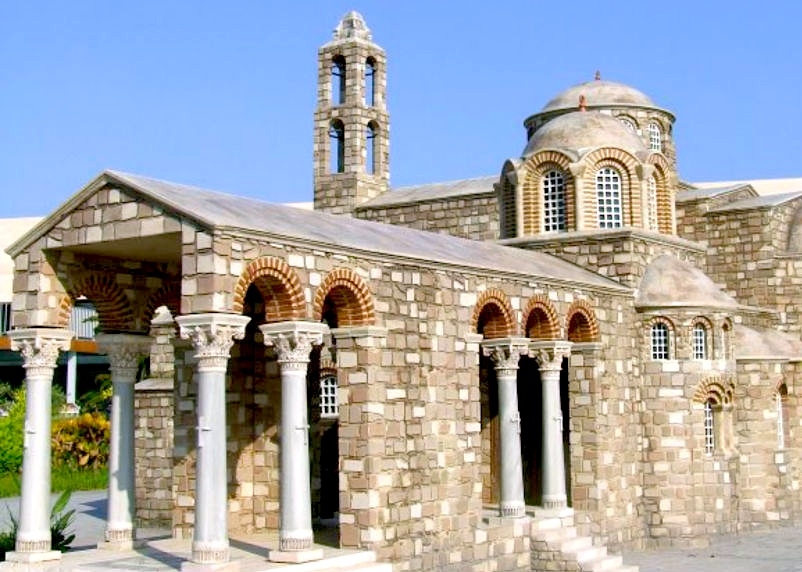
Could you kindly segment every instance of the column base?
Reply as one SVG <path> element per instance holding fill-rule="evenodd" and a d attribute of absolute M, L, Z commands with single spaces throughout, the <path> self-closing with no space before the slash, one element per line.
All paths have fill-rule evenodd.
<path fill-rule="evenodd" d="M 321 560 L 323 557 L 323 549 L 306 549 L 304 550 L 291 551 L 283 550 L 270 550 L 268 554 L 268 561 L 280 563 L 302 563 L 317 560 Z"/>
<path fill-rule="evenodd" d="M 15 551 L 6 553 L 5 558 L 6 562 L 27 563 L 33 563 L 46 562 L 60 560 L 63 554 L 59 551 L 47 550 L 49 551 L 31 552 L 21 552 Z"/>
<path fill-rule="evenodd" d="M 135 534 L 133 529 L 125 529 L 113 530 L 107 529 L 105 532 L 105 539 L 97 543 L 97 548 L 102 550 L 117 551 L 132 551 L 135 547 L 143 545 L 135 540 Z"/>
<path fill-rule="evenodd" d="M 500 503 L 500 516 L 507 518 L 517 518 L 525 516 L 525 504 L 520 501 L 513 501 L 511 502 L 504 502 Z"/>
<path fill-rule="evenodd" d="M 551 496 L 543 495 L 543 507 L 547 509 L 562 509 L 567 507 L 567 497 L 564 495 L 557 495 Z"/>
<path fill-rule="evenodd" d="M 220 563 L 199 563 L 188 561 L 182 562 L 180 570 L 183 572 L 239 572 L 240 568 L 240 562 L 237 560 Z"/>

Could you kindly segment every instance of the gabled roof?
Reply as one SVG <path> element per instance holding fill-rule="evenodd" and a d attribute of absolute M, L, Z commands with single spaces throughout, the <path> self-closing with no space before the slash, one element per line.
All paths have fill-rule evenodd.
<path fill-rule="evenodd" d="M 720 181 L 696 182 L 692 183 L 693 186 L 700 189 L 725 187 L 739 185 L 749 185 L 761 196 L 780 194 L 797 191 L 802 191 L 802 178 L 778 178 L 774 179 L 759 179 L 735 181 Z"/>
<path fill-rule="evenodd" d="M 757 196 L 757 192 L 748 184 L 739 183 L 733 185 L 702 188 L 688 188 L 680 190 L 676 193 L 676 203 L 689 202 L 695 200 L 714 198 L 728 193 L 744 189 L 749 189 L 753 196 Z"/>
<path fill-rule="evenodd" d="M 554 283 L 565 283 L 621 292 L 632 291 L 618 283 L 550 255 L 413 229 L 301 209 L 115 171 L 106 171 L 78 192 L 56 211 L 7 250 L 14 257 L 44 235 L 95 193 L 107 185 L 116 186 L 144 201 L 154 203 L 176 216 L 191 221 L 208 230 L 223 230 L 258 235 L 273 240 L 299 243 L 335 251 L 364 255 L 377 255 L 423 264 L 490 272 L 539 279 Z"/>
<path fill-rule="evenodd" d="M 729 203 L 716 208 L 712 208 L 709 212 L 717 212 L 734 211 L 749 210 L 765 208 L 769 208 L 783 204 L 802 196 L 802 190 L 796 192 L 765 196 L 758 196 Z"/>
<path fill-rule="evenodd" d="M 493 186 L 499 179 L 498 175 L 426 184 L 396 188 L 360 205 L 357 209 L 368 208 L 378 208 L 386 206 L 437 200 L 453 197 L 490 193 L 494 191 Z"/>
<path fill-rule="evenodd" d="M 719 289 L 712 280 L 699 269 L 671 255 L 665 254 L 655 258 L 646 269 L 637 292 L 635 302 L 636 307 L 649 308 L 708 308 L 737 309 L 739 305 L 736 300 Z"/>

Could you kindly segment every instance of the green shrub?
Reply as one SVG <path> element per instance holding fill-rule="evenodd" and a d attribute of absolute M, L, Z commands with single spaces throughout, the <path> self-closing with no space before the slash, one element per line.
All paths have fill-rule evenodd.
<path fill-rule="evenodd" d="M 106 465 L 109 453 L 110 423 L 101 413 L 85 413 L 77 417 L 61 419 L 54 422 L 52 429 L 52 457 L 54 465 L 65 465 L 83 468 L 99 469 Z"/>
<path fill-rule="evenodd" d="M 0 417 L 0 472 L 15 472 L 19 470 L 22 464 L 23 444 L 23 433 L 25 410 L 25 395 L 24 388 L 15 389 L 12 400 L 8 402 L 7 416 Z"/>
<path fill-rule="evenodd" d="M 110 374 L 104 373 L 96 376 L 95 381 L 95 389 L 85 392 L 78 400 L 78 404 L 82 412 L 99 412 L 107 414 L 110 413 L 112 393 L 112 383 Z"/>
<path fill-rule="evenodd" d="M 71 490 L 66 490 L 57 499 L 51 511 L 50 521 L 51 541 L 51 549 L 63 552 L 67 551 L 75 538 L 75 534 L 70 530 L 75 516 L 75 509 L 65 510 L 72 494 Z M 0 561 L 5 561 L 6 553 L 14 550 L 18 528 L 18 519 L 9 511 L 9 519 L 11 523 L 11 530 L 0 532 Z"/>

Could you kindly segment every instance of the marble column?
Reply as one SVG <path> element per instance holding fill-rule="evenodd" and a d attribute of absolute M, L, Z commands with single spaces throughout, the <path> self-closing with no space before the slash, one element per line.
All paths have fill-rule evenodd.
<path fill-rule="evenodd" d="M 542 387 L 543 459 L 543 508 L 563 508 L 567 506 L 565 462 L 563 439 L 563 422 L 560 392 L 560 377 L 563 359 L 570 355 L 571 342 L 563 341 L 546 341 L 530 343 L 530 353 L 538 362 Z"/>
<path fill-rule="evenodd" d="M 575 228 L 568 228 L 569 231 L 576 230 L 578 231 L 585 230 L 586 225 L 585 214 L 585 203 L 592 201 L 594 205 L 596 200 L 595 191 L 586 198 L 584 188 L 584 179 L 587 166 L 583 160 L 578 162 L 569 164 L 569 170 L 574 181 L 574 202 Z"/>
<path fill-rule="evenodd" d="M 190 340 L 194 348 L 197 361 L 195 373 L 198 389 L 197 406 L 197 434 L 195 497 L 195 518 L 193 534 L 191 563 L 185 563 L 181 570 L 218 570 L 229 561 L 229 547 L 227 517 L 226 372 L 231 349 L 235 339 L 243 339 L 246 324 L 251 320 L 248 316 L 217 313 L 182 315 L 174 319 L 179 325 L 181 338 Z"/>
<path fill-rule="evenodd" d="M 280 322 L 260 326 L 266 345 L 275 347 L 281 374 L 280 476 L 280 512 L 279 551 L 270 551 L 269 559 L 273 561 L 296 562 L 322 558 L 322 551 L 312 550 L 313 536 L 311 517 L 311 493 L 309 463 L 309 429 L 307 409 L 307 372 L 312 347 L 322 345 L 323 336 L 329 329 L 324 323 L 304 322 Z"/>
<path fill-rule="evenodd" d="M 26 403 L 24 427 L 24 443 L 19 524 L 14 552 L 6 553 L 6 560 L 13 562 L 33 562 L 59 559 L 62 553 L 51 550 L 50 516 L 51 476 L 51 423 L 52 415 L 51 396 L 52 380 L 60 351 L 69 351 L 72 335 L 71 331 L 59 329 L 33 328 L 8 332 L 12 350 L 21 352 L 25 371 Z"/>
<path fill-rule="evenodd" d="M 108 466 L 108 509 L 104 543 L 99 547 L 120 550 L 132 550 L 135 538 L 134 524 L 135 516 L 135 465 L 134 432 L 134 386 L 141 359 L 149 354 L 151 338 L 143 335 L 125 334 L 99 334 L 96 338 L 99 350 L 108 356 L 113 387 L 111 413 L 111 433 Z"/>
<path fill-rule="evenodd" d="M 485 356 L 489 356 L 494 363 L 498 387 L 500 438 L 500 472 L 501 476 L 500 489 L 500 514 L 504 517 L 525 517 L 525 510 L 520 432 L 520 416 L 517 392 L 517 373 L 520 356 L 528 354 L 528 338 L 506 338 L 489 340 L 482 343 L 482 350 Z"/>

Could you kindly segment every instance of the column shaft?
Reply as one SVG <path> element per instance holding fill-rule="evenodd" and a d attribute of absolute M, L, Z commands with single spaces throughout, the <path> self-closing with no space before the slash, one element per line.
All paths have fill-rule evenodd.
<path fill-rule="evenodd" d="M 556 508 L 565 507 L 567 503 L 563 436 L 563 420 L 561 411 L 560 388 L 559 383 L 560 371 L 541 371 L 543 412 L 543 505 L 547 508 Z"/>
<path fill-rule="evenodd" d="M 51 551 L 50 519 L 51 457 L 51 425 L 52 413 L 51 396 L 52 380 L 59 352 L 68 350 L 72 334 L 67 330 L 41 329 L 16 330 L 9 333 L 12 349 L 21 352 L 26 373 L 26 401 L 20 511 L 15 550 L 6 555 L 6 560 L 26 562 L 60 558 L 60 553 Z"/>
<path fill-rule="evenodd" d="M 180 316 L 174 320 L 179 324 L 181 337 L 191 341 L 196 351 L 195 356 L 198 361 L 195 374 L 198 389 L 197 412 L 197 429 L 195 500 L 195 517 L 192 546 L 192 565 L 211 565 L 216 569 L 229 561 L 229 546 L 227 520 L 227 491 L 226 390 L 225 379 L 230 351 L 235 339 L 242 339 L 250 318 L 246 316 L 215 313 Z"/>

